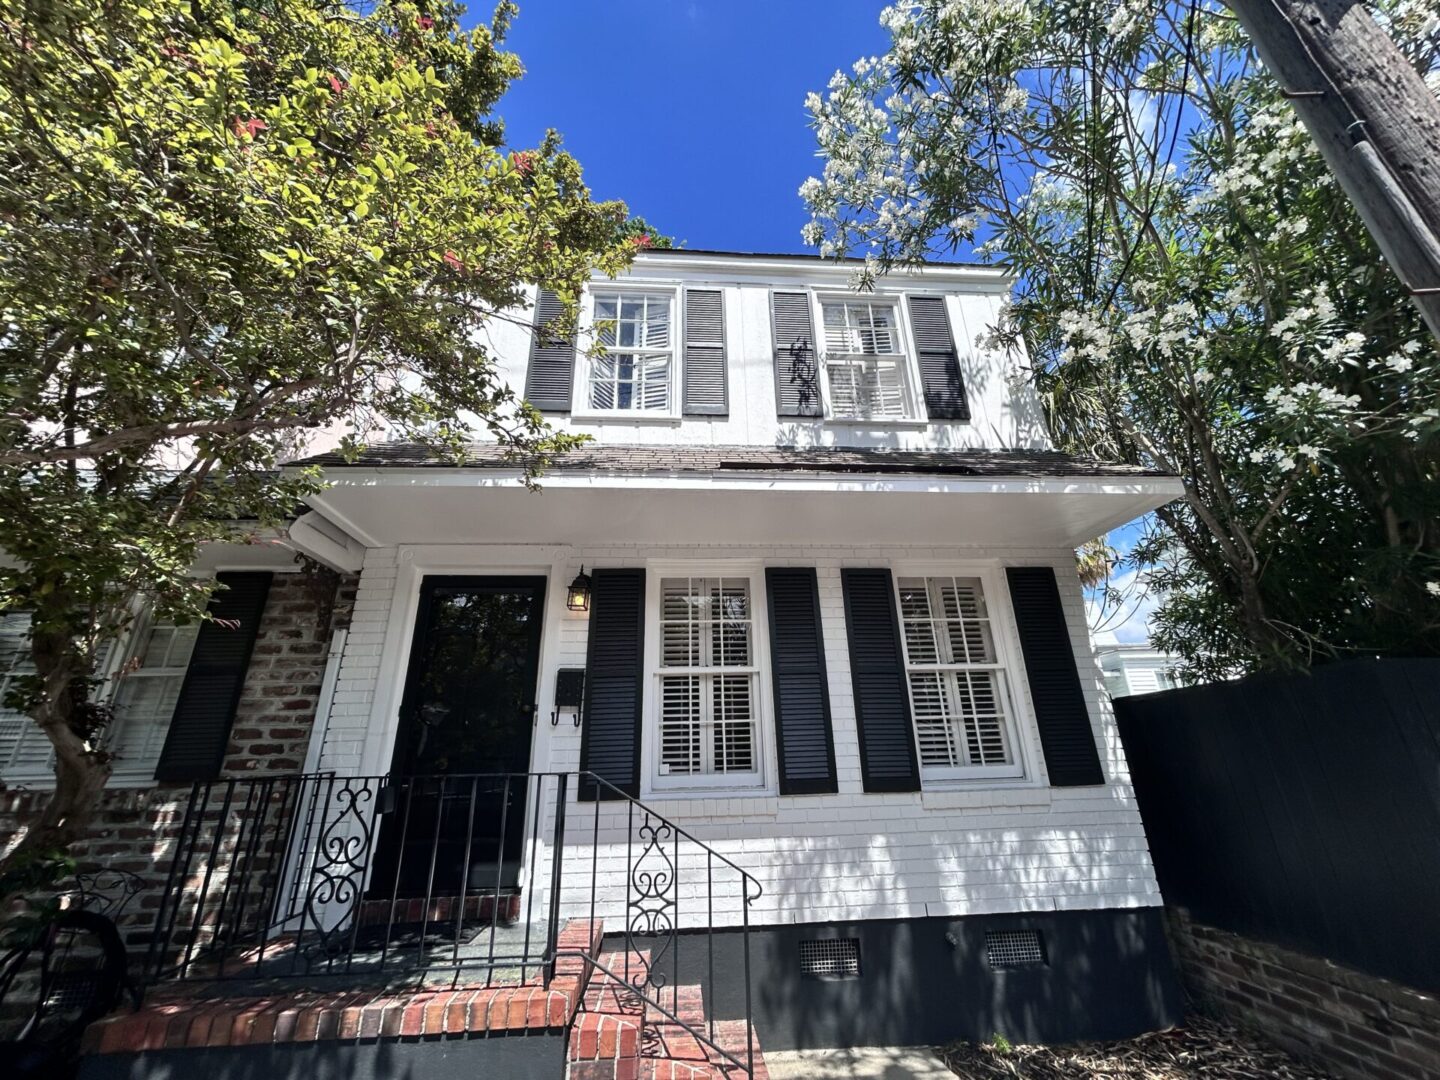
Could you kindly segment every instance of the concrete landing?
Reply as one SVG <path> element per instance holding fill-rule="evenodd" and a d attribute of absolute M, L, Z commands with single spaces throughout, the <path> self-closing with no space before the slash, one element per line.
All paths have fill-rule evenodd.
<path fill-rule="evenodd" d="M 871 1047 L 849 1049 L 766 1052 L 765 1059 L 771 1080 L 955 1080 L 955 1074 L 943 1063 L 934 1050 L 927 1047 Z"/>

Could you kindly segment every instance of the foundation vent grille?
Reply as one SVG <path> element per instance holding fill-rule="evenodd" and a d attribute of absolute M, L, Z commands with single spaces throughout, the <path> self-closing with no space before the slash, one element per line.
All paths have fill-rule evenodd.
<path fill-rule="evenodd" d="M 801 973 L 805 975 L 823 978 L 845 978 L 858 977 L 860 973 L 859 940 L 854 938 L 803 939 L 799 944 Z"/>
<path fill-rule="evenodd" d="M 986 931 L 985 944 L 988 963 L 993 969 L 1011 969 L 1046 965 L 1046 959 L 1039 931 L 1033 930 L 1018 930 L 1014 931 Z"/>

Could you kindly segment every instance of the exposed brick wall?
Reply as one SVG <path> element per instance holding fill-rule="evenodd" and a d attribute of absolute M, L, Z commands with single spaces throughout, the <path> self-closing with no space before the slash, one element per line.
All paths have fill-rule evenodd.
<path fill-rule="evenodd" d="M 337 625 L 345 625 L 355 596 L 356 578 L 341 579 L 333 601 L 321 592 L 304 574 L 275 575 L 237 710 L 222 774 L 226 776 L 246 776 L 261 772 L 278 773 L 297 772 L 302 768 L 317 707 L 331 630 Z"/>
<path fill-rule="evenodd" d="M 354 599 L 355 579 L 276 573 L 266 603 L 222 770 L 225 778 L 298 773 L 302 768 L 317 708 L 331 630 L 346 623 Z M 130 901 L 119 922 L 131 946 L 147 944 L 192 785 L 157 783 L 145 788 L 116 788 L 105 791 L 87 837 L 71 850 L 81 870 L 105 868 L 135 872 L 147 887 Z M 36 816 L 49 797 L 46 791 L 17 789 L 0 793 L 0 847 L 7 849 L 24 835 L 26 824 Z"/>
<path fill-rule="evenodd" d="M 1400 985 L 1313 957 L 1194 922 L 1184 909 L 1167 908 L 1171 944 L 1187 992 L 1196 1006 L 1256 1031 L 1275 1044 L 1338 1075 L 1366 1080 L 1440 1080 L 1440 1000 Z"/>

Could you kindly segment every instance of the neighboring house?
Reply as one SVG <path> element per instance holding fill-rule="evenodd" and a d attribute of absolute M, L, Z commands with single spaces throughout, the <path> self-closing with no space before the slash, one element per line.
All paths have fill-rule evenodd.
<path fill-rule="evenodd" d="M 593 435 L 594 443 L 555 460 L 532 493 L 517 462 L 483 443 L 458 467 L 410 444 L 376 444 L 354 462 L 319 456 L 330 484 L 273 549 L 208 553 L 233 588 L 216 601 L 243 631 L 146 629 L 137 636 L 140 670 L 121 681 L 124 791 L 111 792 L 90 855 L 165 875 L 156 953 L 175 945 L 177 926 L 220 939 L 253 887 L 271 928 L 323 936 L 329 964 L 363 951 L 374 924 L 426 929 L 452 919 L 458 957 L 475 912 L 530 928 L 551 945 L 564 920 L 597 920 L 646 973 L 641 986 L 702 984 L 711 1017 L 752 1016 L 767 1047 L 942 1041 L 956 1036 L 1066 1039 L 1123 1035 L 1178 1020 L 1155 879 L 1110 708 L 1090 649 L 1073 548 L 1180 495 L 1176 478 L 1053 452 L 1035 395 L 975 341 L 996 317 L 1011 282 L 995 269 L 943 263 L 882 279 L 873 294 L 848 291 L 849 266 L 807 257 L 679 251 L 642 252 L 626 277 L 595 280 L 582 297 L 582 328 L 605 319 L 603 358 L 503 320 L 491 332 L 502 375 L 561 429 Z M 33 778 L 44 754 L 12 734 L 5 779 Z M 243 858 L 284 857 L 260 887 Z M 338 573 L 301 573 L 286 544 Z M 219 864 L 224 903 L 203 897 Z M 541 322 L 559 309 L 552 295 L 539 295 Z M 33 796 L 14 795 L 15 814 L 33 812 Z"/>
<path fill-rule="evenodd" d="M 1184 684 L 1176 673 L 1177 657 L 1152 648 L 1148 643 L 1113 643 L 1096 646 L 1096 657 L 1102 672 L 1106 688 L 1112 697 L 1141 694 L 1176 688 Z"/>

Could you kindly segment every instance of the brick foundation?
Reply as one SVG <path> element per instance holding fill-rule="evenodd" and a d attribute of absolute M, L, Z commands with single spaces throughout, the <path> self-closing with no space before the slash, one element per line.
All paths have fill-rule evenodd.
<path fill-rule="evenodd" d="M 300 773 L 316 713 L 331 630 L 344 625 L 354 598 L 356 579 L 291 573 L 275 575 L 265 607 L 222 770 L 226 778 Z M 115 788 L 105 791 L 87 836 L 71 849 L 80 869 L 113 869 L 135 872 L 146 885 L 129 903 L 117 921 L 130 947 L 146 946 L 173 855 L 176 836 L 191 785 L 156 783 L 146 788 Z M 46 804 L 47 791 L 16 789 L 0 792 L 0 844 L 7 848 L 23 837 L 26 826 Z"/>
<path fill-rule="evenodd" d="M 1259 1033 L 1267 1040 L 1335 1074 L 1360 1080 L 1440 1080 L 1440 1002 L 1433 996 L 1314 957 L 1194 922 L 1183 908 L 1167 908 L 1169 936 L 1186 991 L 1196 1006 Z"/>

